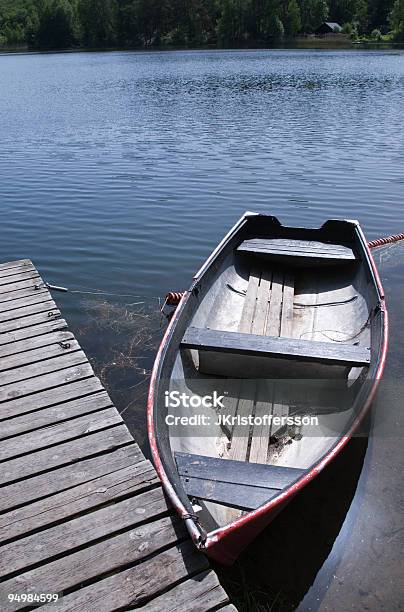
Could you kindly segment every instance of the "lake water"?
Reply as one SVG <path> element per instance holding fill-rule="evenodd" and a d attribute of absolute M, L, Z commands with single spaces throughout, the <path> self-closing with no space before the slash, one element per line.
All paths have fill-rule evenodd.
<path fill-rule="evenodd" d="M 369 239 L 404 230 L 404 53 L 399 51 L 349 51 L 262 50 L 256 51 L 223 51 L 137 52 L 0 55 L 0 189 L 1 223 L 0 261 L 30 257 L 48 282 L 68 287 L 78 293 L 54 294 L 64 314 L 78 334 L 98 370 L 110 380 L 115 399 L 140 441 L 144 441 L 144 404 L 131 402 L 134 384 L 144 388 L 162 322 L 155 314 L 158 297 L 169 291 L 187 288 L 194 272 L 231 225 L 246 209 L 272 213 L 286 223 L 319 226 L 329 217 L 359 218 Z M 398 332 L 401 321 L 404 248 L 397 246 L 378 262 L 393 310 L 393 340 L 389 371 L 402 375 L 403 354 Z M 400 563 L 394 554 L 402 544 L 394 534 L 380 560 L 379 582 L 374 578 L 359 597 L 364 609 L 391 596 L 390 604 L 404 599 L 403 583 L 398 581 L 387 590 L 388 577 Z M 317 608 L 336 571 L 333 563 L 319 575 L 323 580 L 304 610 Z M 134 361 L 125 344 L 135 325 L 145 350 Z M 293 600 L 300 599 L 313 581 L 325 554 L 323 550 L 316 566 Z M 389 472 L 387 457 L 396 456 L 397 440 L 391 442 L 384 456 L 383 480 Z M 400 497 L 389 516 L 398 532 Z M 382 498 L 382 477 L 373 477 L 374 494 Z M 331 601 L 335 611 L 342 596 L 339 590 Z M 360 561 L 361 576 L 373 576 Z M 287 592 L 292 582 L 290 576 L 280 588 Z M 353 504 L 356 518 L 364 500 Z M 338 550 L 352 540 L 351 529 Z M 362 537 L 362 560 L 369 553 Z M 367 453 L 365 465 L 374 466 Z M 392 491 L 398 483 L 393 479 L 389 485 Z M 373 597 L 376 581 L 379 599 Z M 337 531 L 326 549 L 329 553 Z"/>

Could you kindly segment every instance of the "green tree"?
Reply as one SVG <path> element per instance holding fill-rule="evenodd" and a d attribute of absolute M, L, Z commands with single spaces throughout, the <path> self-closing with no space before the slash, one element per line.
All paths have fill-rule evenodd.
<path fill-rule="evenodd" d="M 263 8 L 262 25 L 261 29 L 263 40 L 266 41 L 277 40 L 283 37 L 284 33 L 284 27 L 280 17 L 280 8 L 279 3 L 275 0 L 266 0 Z"/>
<path fill-rule="evenodd" d="M 220 15 L 217 24 L 217 33 L 219 41 L 223 44 L 230 44 L 239 43 L 245 41 L 247 37 L 247 23 L 246 4 L 241 0 L 219 0 L 219 13 Z"/>
<path fill-rule="evenodd" d="M 396 0 L 393 6 L 392 13 L 391 11 L 390 21 L 394 31 L 395 37 L 398 41 L 404 41 L 404 0 Z"/>
<path fill-rule="evenodd" d="M 73 6 L 68 0 L 49 0 L 42 8 L 39 17 L 38 29 L 36 35 L 36 44 L 41 48 L 57 49 L 70 47 L 75 41 L 75 22 Z"/>
<path fill-rule="evenodd" d="M 36 2 L 32 0 L 0 0 L 0 37 L 3 45 L 25 44 L 32 44 L 37 32 L 39 21 L 38 11 L 40 7 L 40 0 Z"/>
<path fill-rule="evenodd" d="M 321 25 L 321 23 L 327 19 L 329 11 L 326 0 L 300 0 L 300 6 L 302 29 L 306 33 L 312 33 L 315 29 Z"/>
<path fill-rule="evenodd" d="M 300 32 L 301 28 L 301 18 L 300 9 L 298 4 L 296 0 L 290 0 L 286 7 L 283 17 L 283 22 L 285 33 L 286 35 L 291 37 L 296 36 Z"/>
<path fill-rule="evenodd" d="M 118 6 L 116 0 L 79 0 L 78 5 L 78 11 L 81 39 L 86 46 L 93 47 L 104 47 L 111 46 L 117 43 L 117 26 Z"/>

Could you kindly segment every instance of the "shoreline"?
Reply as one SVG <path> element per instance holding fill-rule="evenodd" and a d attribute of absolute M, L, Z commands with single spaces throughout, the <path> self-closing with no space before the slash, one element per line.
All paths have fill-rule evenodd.
<path fill-rule="evenodd" d="M 33 48 L 28 46 L 20 47 L 0 47 L 0 56 L 5 55 L 55 54 L 56 53 L 90 53 L 113 52 L 137 52 L 141 53 L 160 52 L 187 51 L 238 51 L 293 50 L 324 50 L 328 51 L 369 49 L 370 50 L 404 50 L 404 43 L 380 41 L 378 42 L 344 39 L 339 41 L 319 38 L 313 39 L 298 38 L 296 39 L 291 39 L 271 45 L 255 45 L 245 46 L 223 47 L 216 45 L 192 46 L 193 47 L 167 45 L 147 47 L 128 47 L 124 46 L 102 47 L 72 47 L 57 49 Z"/>

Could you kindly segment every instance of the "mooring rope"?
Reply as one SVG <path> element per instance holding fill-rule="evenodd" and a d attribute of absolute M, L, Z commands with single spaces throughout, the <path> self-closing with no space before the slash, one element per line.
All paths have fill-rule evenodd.
<path fill-rule="evenodd" d="M 404 240 L 404 233 L 398 233 L 400 234 L 393 235 L 386 237 L 373 240 L 368 242 L 368 247 L 371 248 L 376 248 L 388 244 L 400 241 L 400 240 Z"/>

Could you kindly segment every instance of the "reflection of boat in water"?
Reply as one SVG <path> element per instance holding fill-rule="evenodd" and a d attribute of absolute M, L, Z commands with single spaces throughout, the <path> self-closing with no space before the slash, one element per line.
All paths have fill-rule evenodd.
<path fill-rule="evenodd" d="M 219 245 L 195 277 L 190 289 L 185 293 L 160 346 L 152 376 L 148 406 L 149 436 L 155 465 L 171 501 L 185 521 L 196 544 L 210 556 L 224 563 L 231 563 L 242 549 L 270 522 L 288 501 L 340 451 L 355 431 L 369 407 L 383 370 L 387 345 L 387 317 L 381 284 L 363 234 L 357 222 L 330 220 L 318 229 L 284 227 L 273 217 L 247 212 Z M 177 400 L 174 408 L 167 407 L 167 397 L 192 398 L 192 403 Z M 223 398 L 217 402 L 201 400 L 215 395 Z M 189 416 L 202 417 L 190 426 Z"/>

